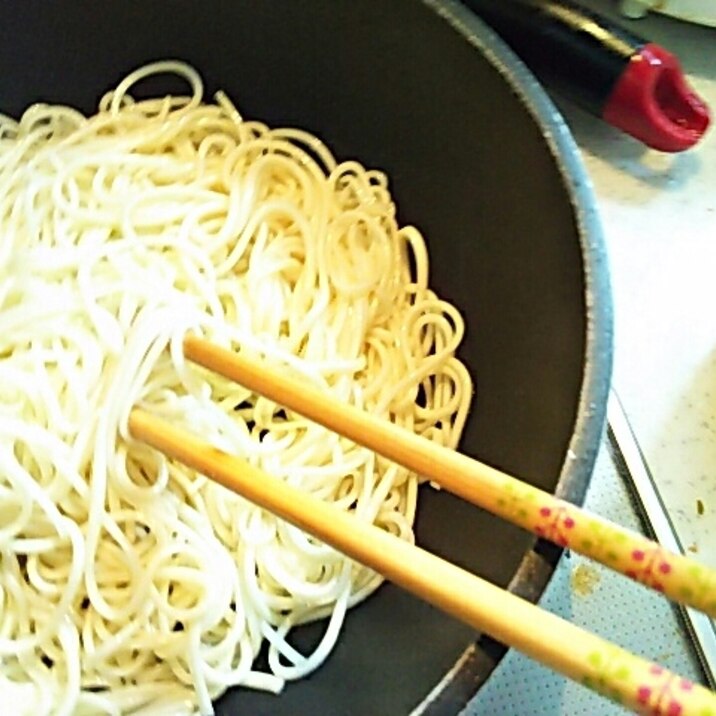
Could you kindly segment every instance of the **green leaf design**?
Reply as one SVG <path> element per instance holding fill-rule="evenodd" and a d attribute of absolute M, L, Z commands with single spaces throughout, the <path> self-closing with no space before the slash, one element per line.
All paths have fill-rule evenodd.
<path fill-rule="evenodd" d="M 595 558 L 609 564 L 613 564 L 619 561 L 620 557 L 619 552 L 615 547 L 622 545 L 628 540 L 625 535 L 609 526 L 597 521 L 587 521 L 586 527 L 589 534 L 578 543 L 578 548 L 588 553 Z"/>
<path fill-rule="evenodd" d="M 510 515 L 525 520 L 529 515 L 529 507 L 534 504 L 536 497 L 536 490 L 526 485 L 521 485 L 517 486 L 511 483 L 506 483 L 501 497 L 496 500 L 496 504 Z"/>
<path fill-rule="evenodd" d="M 588 653 L 586 660 L 587 664 L 592 668 L 593 672 L 585 675 L 581 681 L 583 685 L 609 698 L 619 704 L 623 703 L 622 695 L 611 685 L 615 682 L 622 682 L 628 680 L 631 674 L 630 668 L 623 660 L 624 656 L 621 649 L 614 647 Z"/>
<path fill-rule="evenodd" d="M 716 609 L 716 578 L 712 570 L 704 568 L 695 564 L 689 566 L 686 571 L 688 578 L 688 583 L 680 586 L 679 593 L 682 598 L 701 602 L 707 609 L 712 611 Z"/>

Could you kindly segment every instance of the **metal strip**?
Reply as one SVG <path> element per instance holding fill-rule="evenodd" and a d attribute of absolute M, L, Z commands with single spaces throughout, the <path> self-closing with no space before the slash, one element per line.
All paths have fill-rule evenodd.
<path fill-rule="evenodd" d="M 658 487 L 654 480 L 639 446 L 622 405 L 616 393 L 612 389 L 608 404 L 608 434 L 611 448 L 615 453 L 615 464 L 632 489 L 646 525 L 652 536 L 667 549 L 683 554 L 684 550 L 666 509 Z M 716 623 L 707 616 L 691 608 L 677 607 L 680 611 L 704 671 L 707 681 L 712 688 L 716 688 Z"/>

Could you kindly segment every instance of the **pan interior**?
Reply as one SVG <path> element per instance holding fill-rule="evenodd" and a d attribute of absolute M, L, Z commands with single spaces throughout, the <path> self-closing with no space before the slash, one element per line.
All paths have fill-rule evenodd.
<path fill-rule="evenodd" d="M 154 58 L 180 58 L 193 64 L 205 77 L 209 90 L 225 89 L 245 115 L 274 124 L 304 127 L 324 138 L 341 158 L 353 157 L 389 173 L 402 220 L 417 225 L 429 239 L 434 287 L 466 315 L 468 334 L 461 354 L 477 381 L 474 407 L 461 445 L 466 452 L 553 491 L 574 429 L 584 369 L 586 318 L 582 254 L 572 204 L 540 129 L 493 63 L 427 6 L 411 0 L 376 3 L 339 0 L 298 3 L 287 0 L 266 3 L 175 0 L 171 5 L 157 0 L 47 3 L 31 0 L 0 5 L 0 104 L 3 112 L 16 114 L 32 101 L 64 102 L 91 112 L 101 94 L 129 70 Z M 218 703 L 218 713 L 282 714 L 407 714 L 435 685 L 474 638 L 473 632 L 392 586 L 386 586 L 348 616 L 342 638 L 326 665 L 305 681 L 288 685 L 281 698 L 233 690 Z M 503 586 L 508 584 L 533 540 L 526 534 L 446 494 L 425 488 L 419 512 L 418 537 L 421 544 Z M 306 647 L 317 640 L 321 624 L 298 630 L 295 642 Z"/>

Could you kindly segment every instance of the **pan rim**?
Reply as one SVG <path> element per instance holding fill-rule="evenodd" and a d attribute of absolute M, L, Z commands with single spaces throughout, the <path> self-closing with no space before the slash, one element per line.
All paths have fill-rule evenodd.
<path fill-rule="evenodd" d="M 562 115 L 537 78 L 497 34 L 471 10 L 455 0 L 420 0 L 441 17 L 496 69 L 513 90 L 539 130 L 555 164 L 572 207 L 579 240 L 584 275 L 586 319 L 584 367 L 574 427 L 555 490 L 556 496 L 578 504 L 583 504 L 605 430 L 607 401 L 611 382 L 613 358 L 613 312 L 608 257 L 591 181 L 581 158 L 578 146 Z M 454 716 L 466 706 L 497 667 L 509 649 L 486 635 L 482 635 L 467 647 L 444 677 L 412 712 L 410 716 Z M 539 602 L 565 550 L 535 537 L 508 586 L 509 591 L 533 603 Z"/>

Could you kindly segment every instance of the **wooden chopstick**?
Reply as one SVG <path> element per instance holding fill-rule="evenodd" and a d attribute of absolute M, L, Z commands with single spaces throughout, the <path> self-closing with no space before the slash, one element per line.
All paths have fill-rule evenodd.
<path fill-rule="evenodd" d="M 716 617 L 716 571 L 685 556 L 668 551 L 655 542 L 458 452 L 438 445 L 388 421 L 343 403 L 264 361 L 258 361 L 220 347 L 197 336 L 189 335 L 184 340 L 184 354 L 188 359 L 228 378 L 431 480 L 464 499 L 551 542 L 573 550 L 664 594 L 671 599 Z"/>
<path fill-rule="evenodd" d="M 666 686 L 680 716 L 699 716 L 716 713 L 716 694 L 682 678 L 554 615 L 434 555 L 326 503 L 296 489 L 242 460 L 227 454 L 187 432 L 136 407 L 129 416 L 129 429 L 133 437 L 176 459 L 316 537 L 447 613 L 519 650 L 556 671 L 640 713 L 647 714 L 662 713 L 658 710 Z"/>

